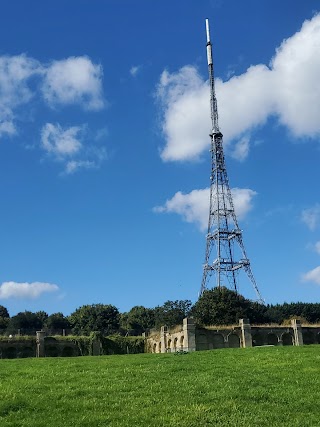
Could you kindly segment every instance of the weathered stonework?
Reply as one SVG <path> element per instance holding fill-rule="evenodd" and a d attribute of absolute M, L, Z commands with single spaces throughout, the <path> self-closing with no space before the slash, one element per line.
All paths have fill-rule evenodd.
<path fill-rule="evenodd" d="M 264 346 L 268 345 L 272 346 L 293 345 L 299 346 L 305 344 L 320 344 L 320 326 L 302 326 L 299 320 L 293 319 L 290 326 L 281 326 L 261 325 L 257 326 L 251 325 L 248 319 L 239 319 L 239 326 L 221 327 L 206 327 L 202 328 L 196 327 L 192 318 L 184 318 L 183 325 L 179 325 L 173 328 L 161 327 L 160 333 L 155 331 L 148 334 L 146 347 L 148 352 L 158 353 L 175 352 L 180 350 L 187 351 L 194 351 L 215 349 L 222 348 L 230 348 L 260 346 Z"/>

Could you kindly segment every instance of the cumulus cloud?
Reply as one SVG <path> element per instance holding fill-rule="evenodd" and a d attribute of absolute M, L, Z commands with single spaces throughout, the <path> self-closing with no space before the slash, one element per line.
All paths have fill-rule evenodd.
<path fill-rule="evenodd" d="M 0 56 L 0 138 L 5 135 L 12 136 L 18 132 L 16 123 L 19 117 L 21 107 L 31 103 L 33 98 L 41 98 L 52 107 L 64 106 L 72 104 L 79 105 L 86 110 L 100 110 L 104 105 L 102 85 L 102 66 L 93 63 L 87 56 L 74 57 L 52 62 L 47 65 L 23 54 L 15 56 Z M 53 159 L 65 163 L 65 174 L 73 173 L 77 170 L 98 167 L 102 160 L 106 158 L 106 149 L 98 145 L 98 140 L 107 137 L 106 128 L 99 130 L 96 136 L 92 136 L 89 144 L 84 144 L 87 129 L 87 125 L 63 127 L 59 124 L 46 123 L 42 128 L 40 133 L 41 137 L 40 144 L 41 148 Z"/>
<path fill-rule="evenodd" d="M 64 60 L 57 61 L 53 61 L 46 71 L 42 88 L 43 95 L 46 101 L 52 106 L 63 104 L 78 104 L 82 105 L 84 109 L 91 110 L 100 110 L 104 105 L 102 94 L 102 67 L 93 63 L 88 57 L 83 56 L 81 57 L 71 57 Z"/>
<path fill-rule="evenodd" d="M 316 15 L 313 19 L 305 21 L 299 32 L 283 42 L 268 65 L 260 64 L 250 66 L 246 72 L 227 81 L 216 79 L 216 88 L 219 112 L 220 126 L 224 135 L 226 146 L 232 141 L 236 143 L 236 148 L 233 152 L 233 156 L 243 160 L 248 153 L 250 136 L 256 127 L 263 125 L 270 116 L 274 115 L 296 137 L 316 137 L 320 135 L 320 86 L 317 81 L 320 71 L 320 15 Z M 165 70 L 161 75 L 156 94 L 162 108 L 162 129 L 166 142 L 161 154 L 163 161 L 181 161 L 197 159 L 208 146 L 209 142 L 208 134 L 210 130 L 209 91 L 208 82 L 204 81 L 195 67 L 189 65 L 172 74 Z M 301 108 L 302 104 L 309 108 Z"/>
<path fill-rule="evenodd" d="M 106 148 L 92 144 L 86 146 L 84 141 L 87 136 L 87 127 L 84 125 L 64 128 L 59 124 L 46 123 L 41 130 L 41 146 L 44 151 L 55 160 L 64 164 L 64 174 L 72 174 L 80 169 L 90 169 L 99 167 L 101 163 L 106 157 Z"/>
<path fill-rule="evenodd" d="M 41 131 L 41 138 L 42 148 L 49 153 L 51 153 L 58 157 L 61 157 L 73 155 L 81 150 L 82 146 L 81 139 L 81 132 L 83 131 L 83 127 L 76 126 L 64 129 L 58 124 L 47 123 L 43 127 Z"/>
<path fill-rule="evenodd" d="M 319 266 L 311 270 L 303 275 L 302 277 L 302 281 L 306 282 L 310 282 L 315 284 L 320 285 L 320 266 Z"/>
<path fill-rule="evenodd" d="M 41 64 L 34 59 L 22 54 L 23 55 L 9 56 L 5 55 L 0 57 L 0 137 L 5 134 L 12 137 L 16 132 L 16 126 L 14 122 L 15 117 L 14 113 L 15 109 L 29 102 L 34 95 L 30 85 L 31 78 L 36 75 L 42 75 L 43 71 Z"/>
<path fill-rule="evenodd" d="M 310 208 L 303 210 L 301 215 L 301 219 L 308 227 L 311 231 L 314 231 L 317 227 L 320 222 L 320 204 L 316 204 L 316 205 Z"/>
<path fill-rule="evenodd" d="M 18 298 L 33 299 L 37 298 L 44 293 L 59 291 L 59 287 L 57 285 L 43 282 L 21 283 L 11 281 L 9 282 L 3 282 L 0 286 L 0 299 Z"/>
<path fill-rule="evenodd" d="M 184 221 L 191 223 L 195 223 L 201 231 L 205 231 L 208 224 L 208 218 L 209 212 L 208 212 L 210 193 L 210 188 L 194 190 L 189 193 L 185 194 L 179 191 L 170 199 L 166 201 L 164 205 L 160 206 L 154 208 L 154 212 L 175 213 L 181 215 Z M 232 193 L 235 210 L 238 218 L 243 219 L 252 208 L 252 199 L 257 193 L 250 189 L 246 189 L 232 188 Z"/>

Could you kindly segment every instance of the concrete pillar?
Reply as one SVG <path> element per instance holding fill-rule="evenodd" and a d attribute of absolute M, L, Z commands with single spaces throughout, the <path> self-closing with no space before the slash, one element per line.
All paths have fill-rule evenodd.
<path fill-rule="evenodd" d="M 161 351 L 161 353 L 166 353 L 167 345 L 167 333 L 168 329 L 167 326 L 162 326 L 160 332 Z"/>
<path fill-rule="evenodd" d="M 295 346 L 299 346 L 303 345 L 303 337 L 302 332 L 301 321 L 298 319 L 291 319 L 291 325 L 293 330 L 294 338 L 294 344 Z"/>
<path fill-rule="evenodd" d="M 196 351 L 195 325 L 192 317 L 188 318 L 184 318 L 183 320 L 183 324 L 184 344 L 184 350 L 189 352 Z"/>
<path fill-rule="evenodd" d="M 244 348 L 248 347 L 252 347 L 252 340 L 251 327 L 249 319 L 239 319 L 239 324 L 241 328 L 242 343 L 242 347 Z"/>
<path fill-rule="evenodd" d="M 36 353 L 36 357 L 45 357 L 45 345 L 44 340 L 46 332 L 41 330 L 36 332 L 36 340 L 37 346 Z"/>

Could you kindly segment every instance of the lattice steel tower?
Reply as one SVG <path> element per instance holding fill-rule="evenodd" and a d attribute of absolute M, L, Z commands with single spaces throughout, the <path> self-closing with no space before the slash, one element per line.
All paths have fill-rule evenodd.
<path fill-rule="evenodd" d="M 206 22 L 207 44 L 207 54 L 209 74 L 212 129 L 210 136 L 211 140 L 211 163 L 210 206 L 209 213 L 208 232 L 206 238 L 206 250 L 204 267 L 200 295 L 206 289 L 211 276 L 215 275 L 216 281 L 215 287 L 220 287 L 225 286 L 238 292 L 237 275 L 240 269 L 244 269 L 252 283 L 259 301 L 264 302 L 259 291 L 250 266 L 250 262 L 247 257 L 242 238 L 242 232 L 239 227 L 235 211 L 231 192 L 228 179 L 223 150 L 223 136 L 219 128 L 217 102 L 215 91 L 214 74 L 212 55 L 212 45 L 210 40 L 209 25 L 208 19 Z"/>

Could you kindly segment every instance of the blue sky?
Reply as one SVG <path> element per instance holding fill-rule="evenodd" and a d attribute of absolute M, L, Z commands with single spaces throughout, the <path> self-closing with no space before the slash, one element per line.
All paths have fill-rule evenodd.
<path fill-rule="evenodd" d="M 210 20 L 220 124 L 224 137 L 227 167 L 245 245 L 259 289 L 267 303 L 298 301 L 319 302 L 320 296 L 320 150 L 320 21 L 318 1 L 267 0 L 259 1 L 214 0 L 180 1 L 121 0 L 33 1 L 13 0 L 2 5 L 0 20 L 0 237 L 0 303 L 8 308 L 11 315 L 24 310 L 70 313 L 81 305 L 95 303 L 114 304 L 123 312 L 135 305 L 153 307 L 167 300 L 186 299 L 196 300 L 200 288 L 205 249 L 205 231 L 208 213 L 209 157 L 209 97 L 207 77 L 205 18 Z M 240 292 L 251 299 L 255 296 L 246 276 L 240 277 Z"/>

